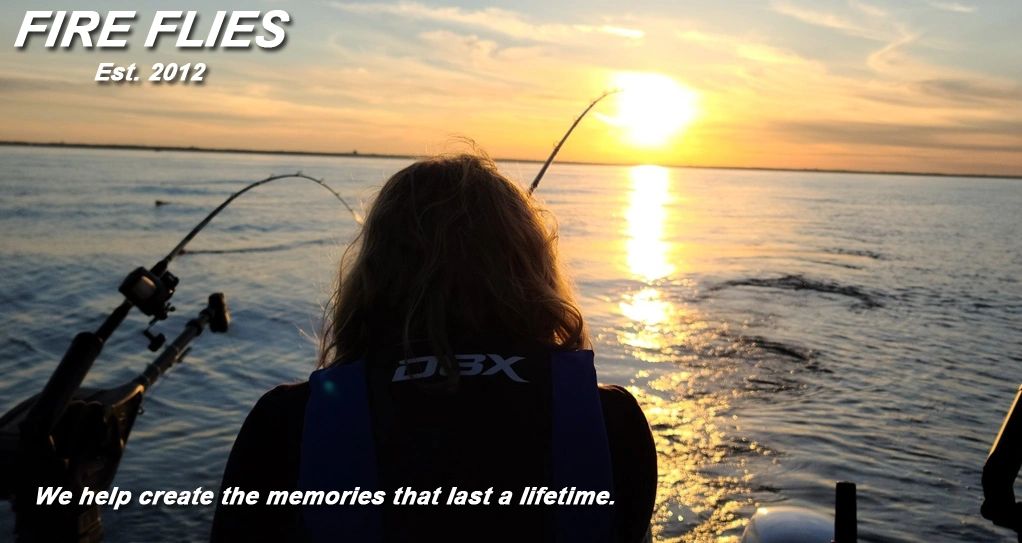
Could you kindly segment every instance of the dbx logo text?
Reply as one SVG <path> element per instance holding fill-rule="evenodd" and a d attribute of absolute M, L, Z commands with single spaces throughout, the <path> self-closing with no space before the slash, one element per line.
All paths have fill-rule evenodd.
<path fill-rule="evenodd" d="M 486 376 L 495 375 L 502 372 L 509 378 L 514 381 L 523 383 L 527 382 L 514 371 L 513 364 L 524 358 L 520 356 L 513 356 L 505 358 L 495 354 L 465 354 L 455 356 L 459 370 L 460 376 Z M 437 374 L 446 375 L 445 369 L 440 366 L 438 356 L 424 356 L 399 361 L 392 380 L 394 382 L 427 378 Z M 487 369 L 487 360 L 492 361 L 492 365 Z"/>

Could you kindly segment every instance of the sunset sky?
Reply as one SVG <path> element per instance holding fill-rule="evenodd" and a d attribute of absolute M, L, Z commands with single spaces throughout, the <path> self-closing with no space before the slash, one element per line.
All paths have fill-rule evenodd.
<path fill-rule="evenodd" d="M 32 0 L 6 0 L 0 10 L 0 31 L 7 45 L 0 51 L 0 139 L 296 150 L 422 154 L 444 151 L 454 137 L 470 137 L 495 157 L 543 159 L 577 113 L 603 90 L 621 86 L 625 91 L 600 104 L 565 147 L 562 159 L 596 162 L 1022 174 L 1022 6 L 1018 1 L 833 1 L 781 0 L 750 2 L 636 0 L 573 2 L 384 1 L 380 2 L 257 0 L 246 2 L 187 1 L 141 2 L 105 1 L 48 3 L 45 9 L 138 10 L 128 50 L 46 50 L 39 39 L 20 52 L 13 45 L 26 9 L 42 9 Z M 288 10 L 292 17 L 286 46 L 277 51 L 178 51 L 168 39 L 155 51 L 141 47 L 156 9 L 199 10 L 207 25 L 217 9 Z M 205 85 L 99 85 L 92 80 L 99 62 L 138 63 L 144 76 L 153 62 L 205 62 L 210 66 Z"/>

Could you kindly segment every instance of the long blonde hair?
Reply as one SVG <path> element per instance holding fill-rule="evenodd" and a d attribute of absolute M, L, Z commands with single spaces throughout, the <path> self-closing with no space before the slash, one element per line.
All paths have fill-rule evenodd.
<path fill-rule="evenodd" d="M 321 340 L 319 367 L 358 360 L 379 344 L 402 345 L 410 353 L 412 343 L 426 342 L 448 367 L 458 340 L 498 336 L 510 342 L 523 342 L 555 349 L 587 348 L 589 343 L 584 321 L 557 261 L 556 230 L 545 222 L 546 212 L 519 186 L 499 173 L 493 161 L 484 156 L 460 154 L 423 159 L 397 172 L 383 186 L 367 214 L 361 231 L 342 256 L 336 290 L 329 303 Z"/>

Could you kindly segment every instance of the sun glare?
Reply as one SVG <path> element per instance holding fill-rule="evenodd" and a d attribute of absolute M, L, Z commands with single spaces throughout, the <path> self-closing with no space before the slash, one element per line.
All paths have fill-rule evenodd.
<path fill-rule="evenodd" d="M 667 212 L 665 205 L 670 200 L 670 174 L 668 169 L 658 166 L 645 165 L 631 167 L 629 172 L 632 188 L 630 196 L 630 205 L 626 212 L 628 233 L 627 246 L 627 259 L 629 267 L 632 272 L 648 281 L 653 281 L 670 275 L 675 269 L 668 259 L 668 243 L 664 240 Z"/>
<path fill-rule="evenodd" d="M 698 97 L 694 91 L 682 85 L 669 76 L 654 73 L 623 72 L 615 75 L 613 85 L 621 91 L 616 95 L 617 110 L 613 116 L 602 116 L 604 121 L 623 130 L 625 138 L 632 144 L 642 147 L 654 147 L 664 145 L 673 136 L 685 129 L 696 118 Z"/>

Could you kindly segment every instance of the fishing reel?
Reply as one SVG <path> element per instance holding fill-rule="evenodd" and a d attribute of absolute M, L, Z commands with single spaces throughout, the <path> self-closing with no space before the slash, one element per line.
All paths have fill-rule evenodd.
<path fill-rule="evenodd" d="M 150 271 L 143 267 L 137 268 L 128 275 L 119 287 L 119 291 L 133 305 L 146 315 L 153 318 L 143 333 L 149 341 L 148 347 L 150 351 L 156 352 L 162 347 L 166 340 L 165 334 L 153 334 L 151 330 L 152 326 L 159 321 L 167 318 L 169 313 L 175 309 L 169 302 L 179 282 L 178 278 L 166 269 L 165 261 L 161 261 Z"/>
<path fill-rule="evenodd" d="M 37 503 L 40 488 L 57 487 L 80 494 L 83 488 L 106 489 L 112 484 L 132 428 L 141 410 L 144 394 L 167 372 L 188 354 L 191 342 L 207 328 L 214 333 L 226 333 L 230 324 L 230 313 L 223 293 L 209 295 L 207 306 L 185 325 L 184 330 L 135 378 L 109 389 L 68 388 L 68 371 L 55 373 L 54 387 L 63 389 L 58 408 L 43 409 L 44 418 L 32 414 L 37 405 L 54 404 L 41 393 L 22 402 L 0 418 L 0 500 L 10 500 L 16 514 L 15 532 L 18 541 L 68 541 L 100 543 L 103 533 L 100 507 L 95 504 L 71 504 Z"/>

